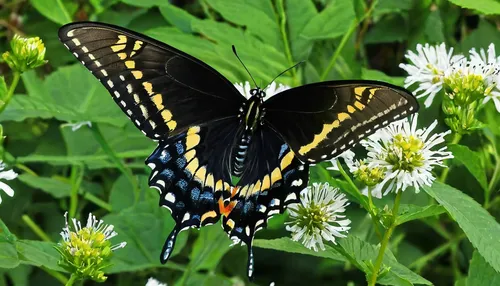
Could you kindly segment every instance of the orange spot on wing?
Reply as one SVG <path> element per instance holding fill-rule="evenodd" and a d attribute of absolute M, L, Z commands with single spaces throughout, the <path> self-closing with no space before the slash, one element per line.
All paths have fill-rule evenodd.
<path fill-rule="evenodd" d="M 220 214 L 226 217 L 228 216 L 236 205 L 237 202 L 236 201 L 232 201 L 225 205 L 225 202 L 224 202 L 221 197 L 218 202 Z"/>

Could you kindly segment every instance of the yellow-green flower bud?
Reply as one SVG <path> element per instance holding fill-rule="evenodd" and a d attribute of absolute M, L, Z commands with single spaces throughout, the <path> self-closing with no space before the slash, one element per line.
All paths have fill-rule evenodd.
<path fill-rule="evenodd" d="M 9 66 L 13 70 L 21 73 L 26 71 L 40 66 L 46 64 L 45 55 L 46 49 L 42 41 L 39 37 L 28 38 L 24 38 L 16 34 L 13 38 L 10 43 L 11 47 L 11 51 L 3 53 L 2 58 Z"/>

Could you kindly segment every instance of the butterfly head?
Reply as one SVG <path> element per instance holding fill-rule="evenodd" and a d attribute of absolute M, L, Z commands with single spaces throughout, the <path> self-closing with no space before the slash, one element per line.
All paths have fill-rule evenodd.
<path fill-rule="evenodd" d="M 251 88 L 250 93 L 252 97 L 256 97 L 262 100 L 266 95 L 265 91 L 258 87 L 252 89 Z"/>

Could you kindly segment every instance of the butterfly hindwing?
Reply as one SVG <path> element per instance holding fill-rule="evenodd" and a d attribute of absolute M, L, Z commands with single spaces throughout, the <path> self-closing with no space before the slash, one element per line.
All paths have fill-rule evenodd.
<path fill-rule="evenodd" d="M 244 99 L 229 81 L 212 68 L 200 61 L 172 47 L 148 37 L 116 26 L 89 22 L 67 24 L 58 31 L 60 39 L 82 64 L 92 72 L 108 90 L 115 101 L 140 130 L 149 137 L 156 140 L 184 132 L 189 126 L 203 124 L 217 119 L 234 116 Z"/>
<path fill-rule="evenodd" d="M 306 85 L 281 92 L 265 102 L 263 106 L 265 113 L 264 121 L 282 136 L 301 160 L 312 162 L 325 160 L 335 157 L 378 129 L 395 120 L 401 119 L 418 110 L 418 104 L 414 96 L 408 90 L 382 82 L 354 80 L 352 81 L 340 81 L 324 82 Z"/>
<path fill-rule="evenodd" d="M 168 208 L 171 212 L 176 226 L 166 241 L 161 256 L 161 262 L 166 263 L 173 248 L 177 234 L 182 230 L 192 227 L 199 228 L 205 225 L 217 222 L 221 218 L 217 201 L 225 192 L 229 192 L 231 180 L 227 166 L 224 162 L 229 160 L 229 152 L 234 136 L 238 121 L 233 119 L 223 119 L 204 126 L 192 126 L 185 132 L 160 142 L 157 148 L 145 162 L 152 168 L 149 184 L 160 191 L 160 205 Z"/>

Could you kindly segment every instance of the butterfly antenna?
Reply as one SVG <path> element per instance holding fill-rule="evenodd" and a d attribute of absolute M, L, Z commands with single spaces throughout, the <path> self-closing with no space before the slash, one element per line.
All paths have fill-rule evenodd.
<path fill-rule="evenodd" d="M 257 86 L 256 82 L 247 68 L 242 61 L 238 55 L 236 51 L 236 49 L 234 45 L 232 45 L 232 48 L 233 52 L 242 65 L 245 69 L 249 75 L 256 87 L 258 87 L 258 84 Z"/>
<path fill-rule="evenodd" d="M 301 61 L 288 68 L 279 74 L 267 85 L 266 85 L 264 89 L 265 89 L 271 84 L 279 77 L 288 71 L 296 67 L 301 64 L 305 63 L 305 61 Z"/>

